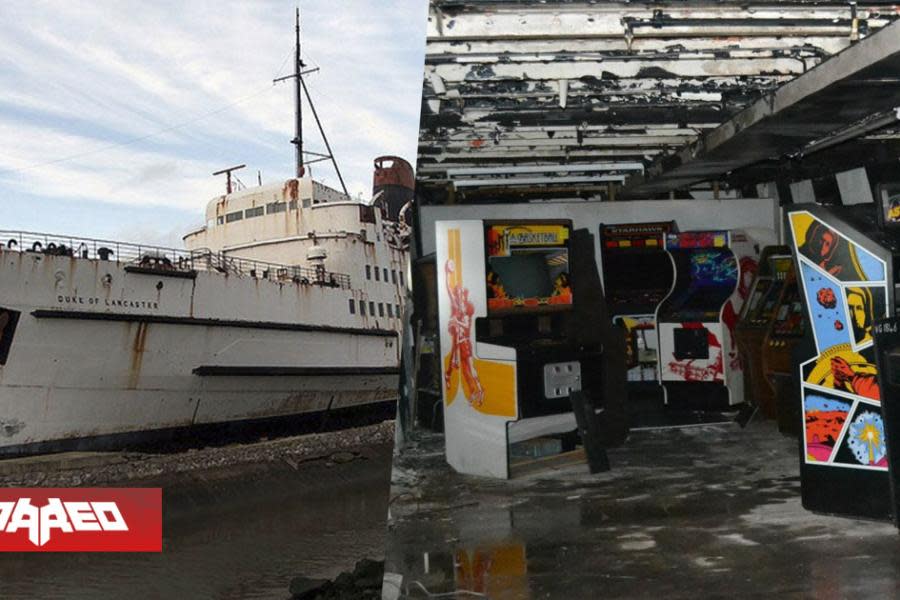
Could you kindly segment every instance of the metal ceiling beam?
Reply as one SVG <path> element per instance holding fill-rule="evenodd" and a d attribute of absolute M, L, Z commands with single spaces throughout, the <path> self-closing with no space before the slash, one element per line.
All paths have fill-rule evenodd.
<path fill-rule="evenodd" d="M 636 177 L 628 181 L 626 193 L 631 196 L 655 195 L 724 176 L 731 171 L 768 159 L 774 159 L 801 151 L 807 145 L 828 137 L 875 114 L 900 106 L 900 22 L 895 22 L 830 59 L 807 73 L 769 93 L 724 123 L 674 154 L 660 157 L 649 167 L 644 177 Z M 876 86 L 862 84 L 874 80 L 881 82 Z"/>
<path fill-rule="evenodd" d="M 647 2 L 562 3 L 548 6 L 543 10 L 519 3 L 473 2 L 433 2 L 427 29 L 428 40 L 445 39 L 468 41 L 487 38 L 520 40 L 532 38 L 565 37 L 582 38 L 611 36 L 622 37 L 632 31 L 655 37 L 667 36 L 683 22 L 687 26 L 696 25 L 698 21 L 714 20 L 723 23 L 722 29 L 732 34 L 737 26 L 749 31 L 760 30 L 771 35 L 772 26 L 789 33 L 793 29 L 810 33 L 836 31 L 848 36 L 852 26 L 850 3 L 818 6 L 802 2 L 772 2 L 767 6 L 761 3 L 749 16 L 746 8 L 747 2 L 720 3 L 714 5 L 706 2 L 671 4 L 660 10 L 659 3 Z M 860 2 L 857 8 L 857 17 L 871 26 L 884 25 L 877 3 Z M 485 18 L 471 18 L 472 13 Z"/>
<path fill-rule="evenodd" d="M 561 185 L 584 184 L 608 182 L 624 182 L 626 175 L 600 175 L 596 176 L 541 177 L 484 178 L 463 180 L 451 180 L 455 188 L 472 187 L 507 186 L 524 185 L 543 185 L 552 184 Z"/>

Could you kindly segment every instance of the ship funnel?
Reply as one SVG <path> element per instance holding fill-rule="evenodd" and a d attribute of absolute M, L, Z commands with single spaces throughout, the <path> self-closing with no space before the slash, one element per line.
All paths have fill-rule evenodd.
<path fill-rule="evenodd" d="M 382 192 L 381 201 L 387 212 L 387 220 L 397 222 L 402 208 L 413 199 L 415 186 L 413 169 L 409 163 L 400 157 L 392 156 L 382 156 L 375 159 L 374 168 L 373 197 Z"/>

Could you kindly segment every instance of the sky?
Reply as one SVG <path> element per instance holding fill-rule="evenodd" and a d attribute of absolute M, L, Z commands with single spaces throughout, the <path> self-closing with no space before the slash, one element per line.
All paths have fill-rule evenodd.
<path fill-rule="evenodd" d="M 236 175 L 247 185 L 256 185 L 258 170 L 265 185 L 294 175 L 294 82 L 273 83 L 272 79 L 292 73 L 295 1 L 227 0 L 85 2 L 14 0 L 0 4 L 0 157 L 0 230 L 24 230 L 182 247 L 181 236 L 202 223 L 206 202 L 224 192 L 224 179 L 210 173 L 240 163 L 248 166 Z M 303 57 L 308 67 L 322 68 L 305 78 L 350 194 L 371 196 L 373 158 L 395 154 L 415 163 L 425 43 L 427 0 L 300 0 Z M 304 140 L 308 150 L 325 152 L 308 107 L 304 109 Z M 328 162 L 312 165 L 312 177 L 339 189 L 338 181 Z"/>

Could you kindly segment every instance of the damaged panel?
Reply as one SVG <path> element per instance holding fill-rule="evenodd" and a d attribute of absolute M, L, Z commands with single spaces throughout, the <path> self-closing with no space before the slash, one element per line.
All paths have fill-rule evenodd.
<path fill-rule="evenodd" d="M 497 168 L 547 165 L 583 165 L 603 161 L 639 162 L 648 167 L 722 124 L 782 85 L 814 69 L 830 57 L 889 24 L 898 17 L 898 8 L 873 2 L 852 4 L 803 1 L 756 3 L 720 1 L 650 2 L 602 2 L 458 1 L 432 0 L 428 26 L 418 172 L 424 202 L 429 202 L 428 184 L 441 188 L 435 199 L 454 193 L 454 177 L 447 171 L 474 166 Z M 566 181 L 545 172 L 546 185 L 565 190 Z M 456 198 L 459 202 L 476 191 L 467 183 Z M 522 185 L 544 185 L 539 178 L 521 178 Z M 596 183 L 604 182 L 603 173 L 596 173 Z"/>

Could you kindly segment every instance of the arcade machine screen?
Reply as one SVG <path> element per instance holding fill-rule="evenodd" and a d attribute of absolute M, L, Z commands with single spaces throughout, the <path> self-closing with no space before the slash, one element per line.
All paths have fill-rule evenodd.
<path fill-rule="evenodd" d="M 727 249 L 705 249 L 676 253 L 675 259 L 680 268 L 686 267 L 690 274 L 690 283 L 673 305 L 669 316 L 677 315 L 679 321 L 703 321 L 718 318 L 718 312 L 734 291 L 738 276 L 737 263 L 733 253 Z"/>
<path fill-rule="evenodd" d="M 752 325 L 763 326 L 768 324 L 773 318 L 777 318 L 777 312 L 779 307 L 779 303 L 784 287 L 784 280 L 771 279 L 767 280 L 760 280 L 755 288 L 750 300 L 750 305 L 747 311 L 746 316 L 747 321 Z M 802 305 L 800 308 L 802 314 Z"/>
<path fill-rule="evenodd" d="M 545 312 L 570 309 L 572 305 L 572 295 L 569 277 L 569 254 L 568 243 L 570 232 L 568 225 L 528 225 L 503 224 L 487 226 L 486 235 L 488 246 L 486 271 L 488 307 L 489 316 L 497 316 L 535 312 Z"/>
<path fill-rule="evenodd" d="M 748 319 L 755 320 L 762 306 L 761 302 L 764 296 L 768 295 L 773 286 L 773 281 L 769 279 L 760 279 L 754 287 L 753 291 L 747 304 L 747 310 L 746 314 Z"/>
<path fill-rule="evenodd" d="M 900 185 L 896 184 L 883 184 L 878 186 L 876 193 L 878 208 L 877 219 L 880 226 L 889 229 L 900 228 Z"/>
<path fill-rule="evenodd" d="M 662 260 L 648 260 L 648 252 L 618 252 L 613 259 L 604 261 L 604 285 L 609 291 L 607 302 L 613 312 L 619 312 L 618 304 L 632 304 L 647 305 L 651 312 L 669 291 L 673 276 L 671 262 L 666 255 L 660 252 Z"/>
<path fill-rule="evenodd" d="M 649 382 L 655 385 L 658 381 L 658 355 L 655 312 L 658 306 L 671 290 L 674 276 L 671 259 L 664 249 L 665 235 L 678 231 L 675 221 L 600 225 L 604 290 L 607 302 L 614 324 L 624 327 L 626 334 L 626 356 L 627 378 L 629 382 Z"/>
<path fill-rule="evenodd" d="M 778 307 L 772 330 L 772 337 L 778 338 L 785 337 L 801 338 L 805 332 L 802 301 L 796 284 L 785 290 L 785 296 L 782 302 Z"/>
<path fill-rule="evenodd" d="M 765 345 L 767 349 L 763 356 L 763 367 L 765 375 L 774 393 L 778 428 L 781 433 L 793 437 L 799 437 L 802 420 L 800 402 L 795 391 L 794 374 L 795 366 L 793 355 L 795 347 L 800 344 L 806 332 L 806 323 L 801 292 L 792 267 L 777 305 L 774 319 L 766 336 Z"/>
<path fill-rule="evenodd" d="M 765 377 L 765 337 L 776 314 L 777 306 L 791 262 L 790 256 L 775 252 L 790 252 L 788 247 L 768 246 L 762 250 L 758 270 L 748 299 L 745 303 L 741 318 L 735 327 L 734 338 L 739 350 L 744 372 L 744 392 L 753 405 L 767 418 L 775 418 L 777 413 L 774 390 Z"/>

